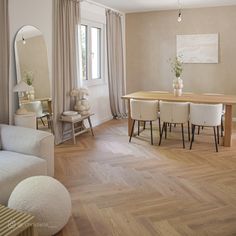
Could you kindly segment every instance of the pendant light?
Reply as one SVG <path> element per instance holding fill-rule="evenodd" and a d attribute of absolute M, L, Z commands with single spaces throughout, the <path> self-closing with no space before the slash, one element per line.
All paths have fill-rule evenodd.
<path fill-rule="evenodd" d="M 178 8 L 179 8 L 177 21 L 180 23 L 182 20 L 182 13 L 181 9 L 180 0 L 178 0 Z"/>

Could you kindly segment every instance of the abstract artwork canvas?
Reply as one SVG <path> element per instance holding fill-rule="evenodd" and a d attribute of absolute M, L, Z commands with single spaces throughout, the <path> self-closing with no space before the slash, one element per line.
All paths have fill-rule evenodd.
<path fill-rule="evenodd" d="M 177 56 L 180 57 L 184 64 L 185 63 L 218 63 L 218 57 L 219 39 L 219 35 L 217 34 L 195 34 L 193 35 L 177 35 Z"/>

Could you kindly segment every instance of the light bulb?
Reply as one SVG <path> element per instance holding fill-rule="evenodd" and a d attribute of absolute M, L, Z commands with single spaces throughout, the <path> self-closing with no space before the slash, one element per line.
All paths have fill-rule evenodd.
<path fill-rule="evenodd" d="M 178 17 L 177 21 L 180 22 L 182 21 L 182 15 L 180 11 Z"/>
<path fill-rule="evenodd" d="M 26 43 L 25 39 L 26 38 L 22 37 L 22 42 L 25 46 Z"/>

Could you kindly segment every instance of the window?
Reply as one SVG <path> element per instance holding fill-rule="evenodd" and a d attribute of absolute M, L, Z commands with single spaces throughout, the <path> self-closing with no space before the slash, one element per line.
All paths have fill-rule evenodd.
<path fill-rule="evenodd" d="M 92 60 L 92 79 L 97 79 L 101 78 L 101 30 L 100 28 L 96 28 L 92 27 L 91 30 L 91 42 L 92 48 L 91 46 Z"/>
<path fill-rule="evenodd" d="M 81 39 L 82 55 L 82 72 L 83 80 L 88 80 L 87 71 L 87 57 L 88 53 L 87 46 L 87 26 L 85 25 L 81 25 Z"/>
<path fill-rule="evenodd" d="M 103 24 L 94 23 L 92 22 L 84 21 L 81 25 L 80 33 L 82 50 L 82 71 L 83 81 L 88 84 L 86 85 L 91 85 L 103 82 L 104 80 L 104 68 L 103 70 L 104 64 L 104 37 Z"/>

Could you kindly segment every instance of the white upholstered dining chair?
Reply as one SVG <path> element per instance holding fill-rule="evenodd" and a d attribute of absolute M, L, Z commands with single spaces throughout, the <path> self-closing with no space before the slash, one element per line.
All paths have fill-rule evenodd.
<path fill-rule="evenodd" d="M 182 134 L 183 148 L 185 148 L 184 129 L 184 124 L 188 123 L 188 135 L 190 139 L 189 119 L 189 103 L 187 102 L 168 102 L 160 101 L 160 121 L 163 122 L 162 128 L 161 131 L 159 145 L 161 145 L 163 133 L 164 133 L 165 130 L 165 139 L 167 136 L 167 124 L 174 125 L 180 124 L 181 126 Z"/>
<path fill-rule="evenodd" d="M 219 134 L 219 127 L 221 124 L 222 108 L 222 104 L 213 104 L 215 105 L 209 104 L 195 104 L 191 103 L 190 106 L 190 121 L 192 125 L 192 137 L 190 147 L 191 150 L 194 141 L 195 129 L 196 126 L 201 127 L 213 127 L 214 132 L 214 136 L 216 152 L 218 152 Z"/>
<path fill-rule="evenodd" d="M 137 120 L 140 124 L 140 120 L 142 122 L 150 122 L 151 138 L 151 143 L 153 146 L 153 135 L 152 122 L 157 120 L 158 118 L 158 101 L 148 101 L 131 99 L 130 101 L 131 117 L 133 121 L 132 128 L 129 141 L 130 143 L 134 132 L 135 123 Z M 138 129 L 139 128 L 139 124 L 138 123 Z"/>
<path fill-rule="evenodd" d="M 225 106 L 226 105 L 222 104 L 222 109 L 221 124 L 221 137 L 223 137 L 224 129 L 224 117 L 226 112 L 225 110 Z M 225 94 L 217 93 L 205 93 L 202 95 L 213 96 L 222 96 Z M 198 127 L 198 135 L 200 131 L 200 127 Z"/>

